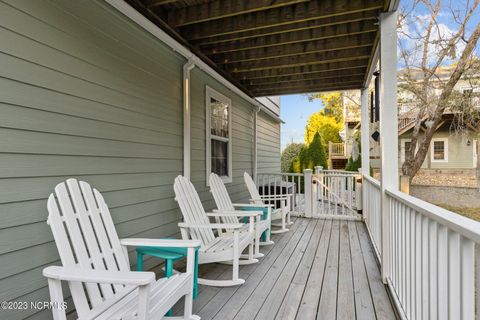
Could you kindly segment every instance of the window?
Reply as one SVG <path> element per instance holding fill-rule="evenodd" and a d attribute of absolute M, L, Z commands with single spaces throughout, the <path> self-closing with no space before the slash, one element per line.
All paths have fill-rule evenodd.
<path fill-rule="evenodd" d="M 207 185 L 208 183 L 208 177 L 211 172 L 218 174 L 225 183 L 232 182 L 232 165 L 231 124 L 231 100 L 211 88 L 207 86 L 206 89 L 206 150 L 206 165 Z"/>
<path fill-rule="evenodd" d="M 401 150 L 400 155 L 401 159 L 401 163 L 405 162 L 406 158 L 406 153 L 407 153 L 409 149 L 411 144 L 411 140 L 409 139 L 402 139 L 401 142 Z"/>
<path fill-rule="evenodd" d="M 448 139 L 446 138 L 434 138 L 436 139 L 432 139 L 431 148 L 431 161 L 434 162 L 448 162 Z"/>

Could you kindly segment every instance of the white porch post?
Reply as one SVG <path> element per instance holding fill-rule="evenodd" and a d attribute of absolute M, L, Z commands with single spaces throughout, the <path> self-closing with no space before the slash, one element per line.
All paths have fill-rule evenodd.
<path fill-rule="evenodd" d="M 369 126 L 369 116 L 368 95 L 368 87 L 361 89 L 361 159 L 362 175 L 370 175 L 370 151 L 369 153 L 370 146 L 369 135 L 370 137 Z"/>
<path fill-rule="evenodd" d="M 312 199 L 312 185 L 313 181 L 312 170 L 310 169 L 305 169 L 304 172 L 304 196 L 305 204 L 304 202 L 305 217 L 310 218 L 313 216 Z"/>
<path fill-rule="evenodd" d="M 361 101 L 360 99 L 361 107 L 361 166 L 362 182 L 364 176 L 370 175 L 370 133 L 369 129 L 370 125 L 369 118 L 368 91 L 368 83 L 367 87 L 361 89 Z M 365 183 L 362 183 L 360 193 L 361 191 L 361 195 L 360 204 L 362 209 L 363 217 L 366 222 L 368 218 L 367 201 L 366 188 Z"/>
<path fill-rule="evenodd" d="M 258 140 L 258 131 L 257 127 L 258 117 L 258 113 L 261 109 L 257 107 L 253 112 L 253 164 L 253 179 L 256 184 L 258 184 L 257 178 L 258 172 L 258 146 L 257 148 Z"/>
<path fill-rule="evenodd" d="M 398 190 L 399 183 L 398 162 L 398 141 L 397 96 L 397 14 L 394 10 L 393 12 L 383 13 L 380 16 L 380 132 L 381 154 L 381 186 L 382 196 L 381 200 L 382 216 L 382 242 L 381 251 L 382 259 L 381 274 L 383 282 L 386 284 L 390 269 L 389 234 L 390 212 L 385 191 L 386 189 L 393 190 Z"/>

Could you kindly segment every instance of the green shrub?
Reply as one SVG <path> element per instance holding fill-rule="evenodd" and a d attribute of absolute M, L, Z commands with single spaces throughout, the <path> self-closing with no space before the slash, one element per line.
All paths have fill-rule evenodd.
<path fill-rule="evenodd" d="M 304 145 L 303 143 L 291 143 L 286 146 L 286 148 L 282 151 L 281 156 L 281 172 L 294 172 L 293 169 L 293 163 L 296 158 L 298 158 L 301 148 L 305 146 Z"/>
<path fill-rule="evenodd" d="M 317 133 L 319 132 L 315 133 L 314 137 L 308 148 L 308 168 L 312 169 L 316 166 L 321 166 L 325 168 L 327 167 L 327 156 L 325 147 L 322 143 L 322 140 L 319 133 Z"/>

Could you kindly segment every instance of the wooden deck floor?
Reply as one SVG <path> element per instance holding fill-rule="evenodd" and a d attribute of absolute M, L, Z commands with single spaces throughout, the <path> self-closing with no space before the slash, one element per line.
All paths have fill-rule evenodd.
<path fill-rule="evenodd" d="M 241 267 L 240 276 L 247 282 L 240 286 L 223 288 L 200 286 L 199 295 L 194 302 L 194 312 L 205 320 L 212 319 L 220 320 L 235 319 L 299 319 L 303 320 L 314 319 L 395 319 L 395 315 L 384 285 L 381 282 L 379 269 L 376 263 L 372 247 L 363 222 L 304 219 L 298 218 L 288 233 L 274 236 L 275 245 L 261 248 L 265 256 L 257 264 Z M 200 277 L 224 279 L 231 277 L 231 266 L 212 264 L 200 266 Z"/>

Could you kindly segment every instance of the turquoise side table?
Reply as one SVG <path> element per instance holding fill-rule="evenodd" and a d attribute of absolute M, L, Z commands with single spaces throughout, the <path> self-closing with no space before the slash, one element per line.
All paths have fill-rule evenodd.
<path fill-rule="evenodd" d="M 173 276 L 173 268 L 174 262 L 183 258 L 187 256 L 187 248 L 157 247 L 136 247 L 137 257 L 137 271 L 143 271 L 143 255 L 149 255 L 161 259 L 165 259 L 165 275 L 167 278 Z M 194 280 L 193 293 L 193 298 L 196 299 L 198 295 L 198 246 L 195 250 Z M 167 314 L 167 316 L 172 316 L 172 311 L 170 310 Z"/>
<path fill-rule="evenodd" d="M 266 220 L 268 215 L 268 208 L 262 207 L 243 207 L 242 210 L 245 211 L 261 211 L 263 212 L 262 216 L 262 220 Z M 264 231 L 262 234 L 261 239 L 262 243 L 266 241 L 266 232 L 268 231 Z M 247 217 L 244 217 L 244 223 L 248 223 Z M 269 229 L 268 232 L 271 232 L 271 229 Z"/>

